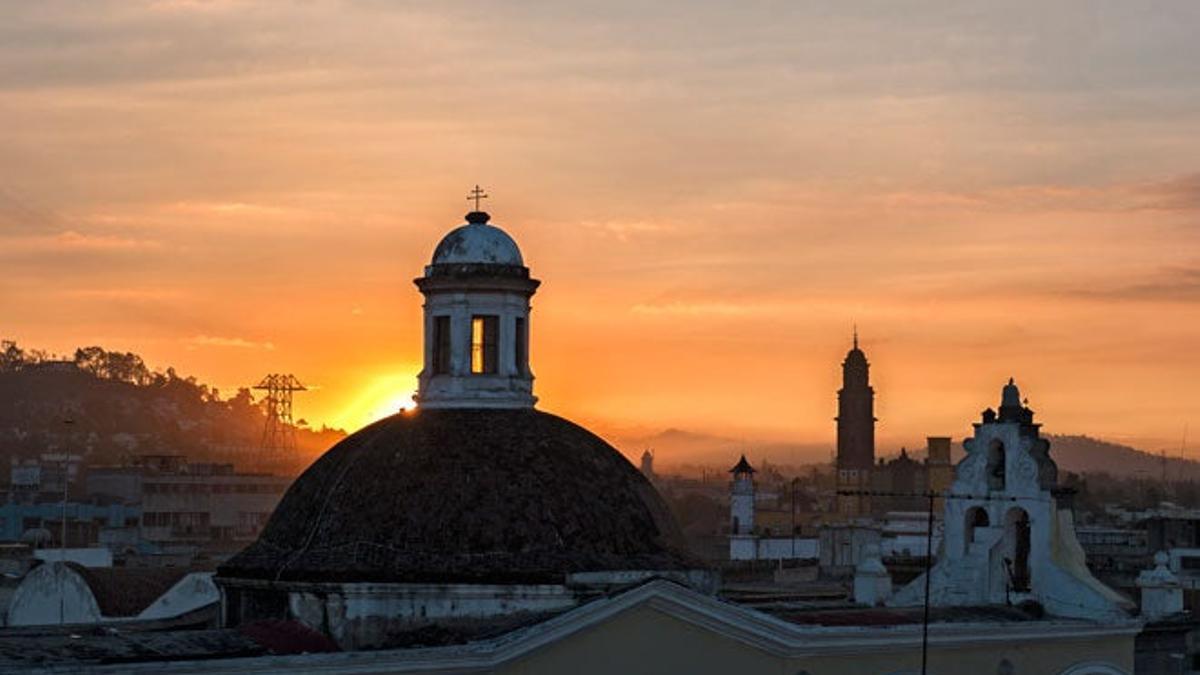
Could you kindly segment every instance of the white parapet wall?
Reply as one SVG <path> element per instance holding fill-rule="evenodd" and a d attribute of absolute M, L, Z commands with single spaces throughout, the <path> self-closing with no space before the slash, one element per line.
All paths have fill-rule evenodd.
<path fill-rule="evenodd" d="M 111 550 L 105 547 L 93 547 L 91 548 L 42 549 L 34 550 L 34 557 L 39 560 L 50 563 L 57 562 L 72 562 L 87 567 L 101 568 L 112 567 L 113 563 L 113 558 Z"/>
<path fill-rule="evenodd" d="M 730 536 L 730 560 L 815 560 L 819 558 L 819 540 L 815 538 L 793 537 L 759 537 L 748 535 Z"/>
<path fill-rule="evenodd" d="M 220 599 L 220 594 L 213 580 L 213 572 L 194 572 L 186 575 L 167 591 L 139 614 L 137 618 L 142 620 L 172 618 L 217 603 Z"/>
<path fill-rule="evenodd" d="M 381 645 L 394 631 L 410 629 L 434 619 L 467 621 L 484 620 L 523 612 L 534 613 L 561 611 L 575 606 L 579 600 L 577 592 L 563 585 L 424 584 L 390 583 L 297 584 L 288 593 L 288 611 L 290 616 L 317 630 L 325 630 L 344 649 L 357 649 Z"/>

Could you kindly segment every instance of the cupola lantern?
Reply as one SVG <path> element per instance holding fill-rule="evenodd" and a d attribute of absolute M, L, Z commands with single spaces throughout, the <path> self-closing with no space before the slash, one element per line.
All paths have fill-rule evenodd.
<path fill-rule="evenodd" d="M 478 209 L 478 198 L 486 197 L 477 186 L 470 199 L 476 200 L 476 209 L 466 216 L 467 223 L 451 231 L 438 244 L 423 276 L 413 281 L 424 296 L 424 368 L 418 376 L 417 404 L 424 408 L 532 408 L 537 400 L 532 391 L 533 376 L 529 364 L 529 327 L 530 299 L 541 282 L 531 277 L 515 241 L 501 229 L 489 223 L 490 215 Z"/>

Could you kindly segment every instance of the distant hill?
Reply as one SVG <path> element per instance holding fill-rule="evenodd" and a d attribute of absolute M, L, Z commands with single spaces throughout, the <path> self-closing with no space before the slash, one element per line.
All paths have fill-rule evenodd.
<path fill-rule="evenodd" d="M 656 466 L 672 471 L 687 473 L 698 473 L 701 467 L 731 467 L 743 452 L 755 465 L 764 460 L 780 467 L 796 467 L 817 463 L 828 463 L 831 450 L 827 445 L 818 443 L 767 443 L 743 440 L 671 428 L 661 432 L 645 435 L 611 435 L 607 438 L 636 464 L 645 448 L 654 450 Z"/>
<path fill-rule="evenodd" d="M 1122 477 L 1135 477 L 1142 476 L 1152 480 L 1161 479 L 1163 472 L 1163 460 L 1161 455 L 1147 452 L 1128 446 L 1109 442 L 1082 435 L 1050 435 L 1051 446 L 1050 455 L 1059 464 L 1059 469 L 1079 473 L 1090 473 L 1103 472 Z M 1166 460 L 1166 473 L 1170 481 L 1200 479 L 1200 462 L 1168 456 Z"/>
<path fill-rule="evenodd" d="M 254 463 L 265 417 L 263 401 L 255 401 L 250 389 L 242 389 L 229 399 L 191 377 L 180 377 L 172 368 L 152 372 L 136 354 L 109 352 L 99 347 L 80 348 L 70 360 L 55 360 L 36 350 L 24 351 L 12 342 L 0 342 L 0 478 L 8 471 L 8 459 L 63 449 L 87 455 L 91 464 L 119 463 L 136 454 L 185 454 L 197 461 L 232 461 L 245 470 L 299 471 L 346 434 L 342 430 L 297 428 L 298 453 L 277 467 L 258 467 Z M 755 465 L 765 460 L 781 468 L 829 463 L 832 448 L 822 443 L 758 442 L 671 428 L 652 434 L 610 434 L 608 439 L 636 464 L 645 448 L 653 448 L 659 469 L 692 473 L 729 467 L 743 452 Z M 1163 470 L 1162 457 L 1135 448 L 1080 435 L 1051 435 L 1051 455 L 1062 470 L 1078 473 L 1104 472 L 1120 477 L 1161 478 Z M 1168 457 L 1166 471 L 1171 480 L 1200 479 L 1200 462 Z M 955 461 L 962 455 L 956 448 Z"/>
<path fill-rule="evenodd" d="M 654 449 L 656 466 L 668 470 L 689 472 L 688 467 L 698 472 L 700 467 L 718 468 L 734 462 L 743 452 L 756 464 L 764 460 L 781 467 L 829 463 L 831 449 L 825 444 L 803 443 L 767 443 L 739 440 L 721 436 L 671 428 L 655 434 L 629 435 L 614 435 L 609 438 L 626 456 L 636 463 L 646 448 Z M 1163 468 L 1161 456 L 1128 446 L 1080 435 L 1049 435 L 1051 446 L 1050 454 L 1061 470 L 1077 473 L 1108 473 L 1118 477 L 1132 477 L 1161 478 Z M 1200 479 L 1200 462 L 1167 457 L 1167 474 L 1170 480 Z M 962 447 L 956 444 L 953 456 L 954 462 L 962 458 Z M 889 458 L 896 453 L 878 453 Z"/>
<path fill-rule="evenodd" d="M 229 399 L 191 377 L 180 377 L 172 368 L 152 372 L 136 354 L 104 351 L 101 347 L 80 348 L 70 360 L 53 360 L 36 351 L 25 351 L 12 342 L 0 342 L 0 473 L 7 473 L 10 457 L 31 457 L 43 452 L 64 451 L 85 455 L 89 464 L 118 464 L 140 454 L 185 454 L 195 461 L 232 462 L 240 469 L 293 473 L 305 467 L 320 453 L 346 435 L 341 430 L 297 428 L 297 454 L 264 464 L 257 450 L 265 421 L 263 401 L 255 401 L 250 389 L 242 389 Z"/>

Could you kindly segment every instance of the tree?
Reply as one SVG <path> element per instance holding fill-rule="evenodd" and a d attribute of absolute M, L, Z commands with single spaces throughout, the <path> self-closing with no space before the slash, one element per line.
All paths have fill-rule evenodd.
<path fill-rule="evenodd" d="M 13 341 L 5 340 L 0 342 L 0 372 L 14 372 L 20 369 L 27 363 L 24 351 Z"/>
<path fill-rule="evenodd" d="M 74 358 L 75 365 L 81 370 L 99 378 L 103 378 L 107 377 L 106 368 L 106 353 L 104 349 L 98 346 L 91 346 L 84 348 L 79 348 L 75 351 Z"/>

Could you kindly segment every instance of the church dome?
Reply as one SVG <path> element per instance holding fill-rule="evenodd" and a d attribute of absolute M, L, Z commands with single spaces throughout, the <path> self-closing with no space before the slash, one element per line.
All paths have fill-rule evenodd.
<path fill-rule="evenodd" d="M 440 241 L 435 250 L 431 261 L 433 265 L 483 264 L 517 266 L 524 266 L 522 255 L 515 241 L 501 229 L 488 223 L 489 215 L 479 210 L 467 214 L 468 223 L 451 231 Z"/>
<path fill-rule="evenodd" d="M 386 418 L 344 439 L 318 459 L 288 490 L 258 540 L 229 561 L 218 573 L 225 577 L 294 581 L 461 583 L 562 583 L 566 574 L 589 571 L 694 569 L 699 566 L 687 556 L 681 534 L 660 496 L 645 477 L 610 445 L 585 429 L 559 417 L 531 409 L 420 409 Z"/>

